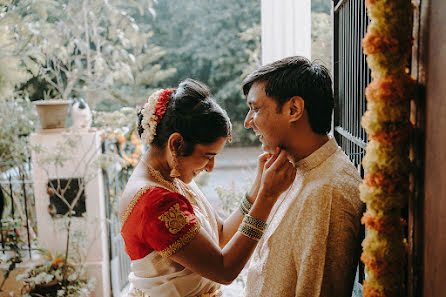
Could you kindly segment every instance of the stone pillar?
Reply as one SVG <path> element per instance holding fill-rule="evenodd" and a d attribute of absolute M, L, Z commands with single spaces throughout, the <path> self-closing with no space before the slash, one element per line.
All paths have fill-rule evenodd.
<path fill-rule="evenodd" d="M 88 248 L 85 260 L 88 277 L 96 279 L 96 288 L 94 296 L 106 297 L 110 296 L 110 284 L 108 242 L 102 172 L 96 161 L 101 152 L 101 146 L 100 138 L 95 129 L 72 130 L 63 128 L 64 129 L 43 129 L 31 135 L 31 145 L 41 145 L 45 152 L 33 152 L 32 156 L 33 174 L 33 179 L 37 218 L 38 240 L 40 247 L 50 250 L 53 254 L 65 251 L 66 239 L 66 231 L 63 227 L 62 219 L 52 216 L 49 209 L 50 201 L 50 196 L 47 190 L 49 180 L 61 179 L 84 178 L 85 184 L 85 212 L 82 217 L 72 217 L 72 230 L 83 230 L 85 234 Z M 66 143 L 70 139 L 75 141 L 70 144 L 70 151 L 61 155 L 65 158 L 62 166 L 56 167 L 51 165 L 45 158 L 60 154 L 59 150 L 62 143 Z"/>
<path fill-rule="evenodd" d="M 262 32 L 262 63 L 266 64 L 288 56 L 300 55 L 311 59 L 311 0 L 262 0 L 261 4 Z"/>

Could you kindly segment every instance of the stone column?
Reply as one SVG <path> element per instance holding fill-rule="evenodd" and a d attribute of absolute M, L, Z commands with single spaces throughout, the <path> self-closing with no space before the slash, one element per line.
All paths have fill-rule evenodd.
<path fill-rule="evenodd" d="M 262 0 L 261 4 L 262 30 L 262 63 L 266 64 L 288 56 L 300 55 L 311 59 L 311 0 Z"/>
<path fill-rule="evenodd" d="M 43 129 L 31 135 L 31 145 L 41 145 L 45 152 L 33 152 L 32 158 L 34 191 L 35 197 L 39 246 L 49 250 L 54 254 L 65 251 L 66 239 L 66 230 L 63 226 L 63 221 L 55 215 L 53 206 L 49 210 L 50 196 L 47 190 L 49 180 L 83 178 L 86 183 L 85 188 L 85 212 L 83 216 L 72 218 L 72 230 L 83 230 L 88 247 L 85 260 L 88 277 L 96 279 L 96 288 L 94 296 L 106 297 L 110 295 L 110 284 L 108 242 L 102 172 L 96 161 L 101 152 L 100 147 L 100 138 L 95 129 L 72 130 L 63 128 L 64 129 Z M 54 167 L 45 158 L 59 154 L 58 149 L 70 139 L 74 139 L 74 143 L 70 143 L 70 151 L 62 155 L 65 159 L 62 166 Z M 70 253 L 73 255 L 73 248 Z"/>

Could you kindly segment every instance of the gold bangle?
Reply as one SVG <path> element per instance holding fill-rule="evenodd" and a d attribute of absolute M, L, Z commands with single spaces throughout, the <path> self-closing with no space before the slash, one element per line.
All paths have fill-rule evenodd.
<path fill-rule="evenodd" d="M 267 223 L 263 221 L 248 214 L 246 214 L 243 220 L 243 223 L 250 225 L 262 231 L 264 231 L 267 226 Z"/>
<path fill-rule="evenodd" d="M 260 240 L 263 234 L 263 231 L 260 230 L 253 227 L 253 226 L 243 223 L 239 226 L 239 229 L 237 230 L 247 237 L 252 239 L 258 241 Z"/>

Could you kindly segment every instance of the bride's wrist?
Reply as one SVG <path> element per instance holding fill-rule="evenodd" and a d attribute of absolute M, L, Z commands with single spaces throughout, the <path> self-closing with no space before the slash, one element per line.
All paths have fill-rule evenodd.
<path fill-rule="evenodd" d="M 259 190 L 252 190 L 248 191 L 245 195 L 246 199 L 252 204 L 254 204 L 254 202 L 255 202 L 258 191 Z"/>

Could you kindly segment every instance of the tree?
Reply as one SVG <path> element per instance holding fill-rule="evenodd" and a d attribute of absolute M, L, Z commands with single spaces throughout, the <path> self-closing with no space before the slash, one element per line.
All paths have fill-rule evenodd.
<path fill-rule="evenodd" d="M 332 65 L 332 38 L 333 34 L 331 24 L 331 19 L 329 14 L 316 12 L 312 12 L 311 16 L 312 20 L 312 30 L 311 34 L 312 42 L 312 60 L 317 60 L 331 71 Z"/>
<path fill-rule="evenodd" d="M 156 13 L 155 17 L 147 16 L 154 31 L 154 41 L 161 46 L 166 49 L 166 55 L 161 61 L 162 65 L 169 65 L 177 69 L 177 73 L 169 79 L 162 82 L 163 85 L 176 85 L 179 81 L 188 77 L 194 78 L 204 82 L 208 85 L 216 98 L 228 112 L 232 120 L 241 121 L 247 109 L 246 104 L 242 96 L 240 88 L 243 73 L 249 64 L 249 50 L 254 50 L 257 43 L 253 40 L 241 40 L 240 34 L 260 23 L 260 1 L 256 0 L 242 1 L 233 0 L 219 1 L 209 1 L 197 0 L 185 1 L 176 0 L 172 1 L 159 1 L 154 6 Z"/>
<path fill-rule="evenodd" d="M 314 12 L 330 14 L 330 12 L 332 4 L 332 0 L 311 0 L 311 11 Z"/>
<path fill-rule="evenodd" d="M 151 36 L 151 32 L 143 29 L 128 12 L 120 7 L 121 1 L 98 1 L 86 0 L 78 1 L 68 0 L 59 2 L 46 29 L 39 32 L 39 38 L 42 42 L 41 51 L 44 60 L 33 59 L 38 64 L 40 71 L 36 76 L 41 76 L 51 87 L 52 93 L 48 92 L 47 96 L 66 99 L 79 96 L 84 97 L 89 104 L 94 106 L 103 99 L 116 100 L 122 105 L 134 105 L 140 102 L 141 93 L 140 86 L 144 88 L 160 79 L 164 79 L 176 71 L 172 68 L 164 70 L 158 65 L 152 65 L 153 57 L 160 57 L 164 54 L 161 48 L 149 45 L 147 42 Z"/>

